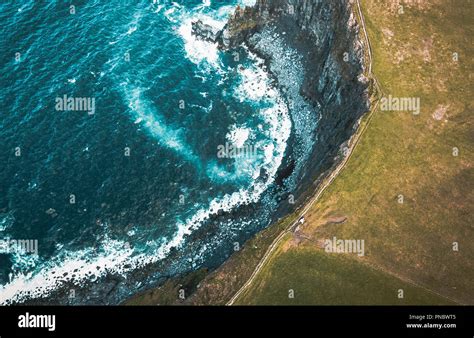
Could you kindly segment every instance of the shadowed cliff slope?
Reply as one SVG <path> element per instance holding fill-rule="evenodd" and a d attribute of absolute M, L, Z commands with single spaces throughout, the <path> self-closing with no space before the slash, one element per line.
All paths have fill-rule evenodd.
<path fill-rule="evenodd" d="M 348 2 L 343 0 L 331 1 L 297 0 L 257 0 L 255 6 L 242 8 L 238 7 L 222 31 L 217 32 L 199 22 L 195 24 L 194 33 L 202 38 L 216 42 L 224 49 L 235 49 L 242 45 L 246 46 L 253 52 L 265 59 L 269 70 L 277 81 L 281 90 L 285 94 L 294 124 L 293 139 L 289 141 L 292 151 L 280 172 L 280 181 L 289 179 L 290 173 L 301 164 L 299 171 L 293 179 L 300 188 L 295 193 L 299 196 L 303 189 L 308 189 L 307 185 L 332 166 L 336 158 L 354 131 L 360 118 L 369 108 L 367 89 L 369 81 L 364 75 L 364 59 L 363 46 L 359 40 L 359 29 Z M 307 125 L 315 125 L 314 129 L 310 130 Z M 309 160 L 304 166 L 300 163 Z"/>

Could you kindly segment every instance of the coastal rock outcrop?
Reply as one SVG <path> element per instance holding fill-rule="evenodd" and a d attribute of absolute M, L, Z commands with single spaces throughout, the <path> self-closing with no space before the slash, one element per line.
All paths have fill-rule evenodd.
<path fill-rule="evenodd" d="M 197 36 L 204 40 L 209 41 L 214 43 L 218 41 L 221 45 L 222 43 L 222 35 L 223 31 L 210 25 L 204 23 L 200 20 L 197 21 L 192 23 L 192 33 Z"/>
<path fill-rule="evenodd" d="M 362 115 L 369 109 L 368 90 L 369 82 L 365 75 L 365 55 L 359 35 L 359 28 L 349 0 L 318 1 L 314 0 L 257 0 L 255 6 L 242 8 L 238 7 L 223 29 L 218 33 L 205 29 L 195 29 L 195 34 L 210 41 L 217 42 L 222 49 L 234 49 L 244 44 L 254 53 L 263 58 L 286 99 L 290 108 L 295 130 L 295 138 L 300 138 L 301 148 L 311 148 L 309 156 L 305 159 L 301 157 L 303 153 L 294 147 L 294 153 L 282 167 L 282 172 L 291 167 L 298 167 L 298 162 L 306 160 L 307 164 L 302 169 L 297 180 L 299 186 L 307 188 L 324 172 L 333 166 L 340 152 L 341 146 L 346 143 L 354 132 Z M 306 126 L 311 123 L 316 127 L 312 130 Z"/>

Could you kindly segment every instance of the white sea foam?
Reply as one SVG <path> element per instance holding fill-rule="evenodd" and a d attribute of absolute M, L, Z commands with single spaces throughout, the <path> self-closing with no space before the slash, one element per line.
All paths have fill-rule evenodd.
<path fill-rule="evenodd" d="M 187 54 L 188 59 L 197 64 L 206 61 L 212 65 L 217 66 L 219 62 L 219 52 L 217 47 L 217 43 L 213 43 L 201 40 L 196 38 L 192 33 L 192 22 L 196 20 L 196 18 L 190 18 L 185 19 L 181 26 L 179 27 L 178 31 L 182 38 L 183 38 L 185 50 Z M 210 24 L 216 27 L 219 22 L 211 19 L 210 17 L 200 16 L 200 18 L 206 22 L 204 23 Z"/>
<path fill-rule="evenodd" d="M 182 7 L 175 7 L 174 11 L 167 13 L 167 18 L 172 22 L 179 22 L 181 23 L 177 31 L 183 40 L 187 58 L 197 65 L 206 62 L 212 66 L 214 71 L 220 71 L 220 67 L 219 52 L 217 43 L 210 42 L 199 39 L 192 34 L 192 23 L 198 20 L 217 29 L 221 29 L 225 26 L 228 16 L 235 8 L 235 6 L 225 6 L 216 11 L 209 12 L 210 1 L 205 0 L 202 6 L 197 7 L 197 11 L 189 12 Z"/>
<path fill-rule="evenodd" d="M 133 26 L 131 27 L 130 27 L 126 34 L 129 35 L 130 35 L 137 30 L 137 26 Z"/>
<path fill-rule="evenodd" d="M 183 138 L 183 134 L 179 129 L 175 129 L 167 125 L 164 121 L 161 115 L 154 106 L 153 104 L 149 103 L 142 93 L 142 89 L 138 88 L 129 89 L 125 84 L 125 93 L 129 107 L 135 115 L 135 123 L 143 123 L 149 131 L 163 146 L 172 150 L 186 159 L 197 164 L 199 163 L 199 159 Z"/>
<path fill-rule="evenodd" d="M 235 125 L 230 126 L 230 130 L 226 136 L 226 139 L 230 142 L 236 147 L 240 148 L 244 146 L 245 143 L 249 138 L 251 130 L 249 128 L 243 127 L 238 127 Z"/>
<path fill-rule="evenodd" d="M 134 13 L 132 22 L 130 22 L 128 26 L 128 30 L 125 32 L 120 34 L 114 41 L 110 41 L 108 45 L 113 45 L 119 42 L 124 38 L 131 35 L 138 29 L 138 25 L 140 20 L 141 19 L 143 14 L 139 11 L 138 11 Z"/>
<path fill-rule="evenodd" d="M 0 217 L 0 232 L 2 232 L 10 228 L 13 224 L 15 220 L 13 213 L 14 212 L 7 212 L 9 213 L 1 214 Z"/>
<path fill-rule="evenodd" d="M 266 145 L 272 151 L 265 159 L 264 166 L 268 171 L 268 180 L 254 183 L 252 189 L 241 189 L 236 192 L 212 200 L 207 208 L 200 208 L 187 222 L 178 223 L 176 231 L 170 240 L 162 243 L 152 240 L 148 244 L 153 254 L 137 254 L 122 241 L 107 239 L 96 245 L 102 250 L 98 255 L 94 247 L 74 252 L 65 251 L 60 255 L 45 263 L 40 272 L 35 274 L 29 273 L 16 275 L 10 283 L 0 287 L 0 304 L 7 304 L 11 302 L 20 301 L 26 297 L 38 298 L 48 294 L 67 282 L 80 286 L 86 280 L 95 280 L 109 273 L 124 274 L 151 263 L 164 259 L 169 253 L 172 248 L 178 248 L 185 242 L 185 238 L 200 226 L 213 215 L 216 215 L 219 211 L 228 212 L 238 206 L 258 202 L 261 195 L 274 180 L 275 175 L 281 163 L 286 146 L 286 141 L 290 134 L 291 124 L 287 111 L 283 102 L 278 102 L 275 108 L 264 110 L 262 113 L 267 123 L 270 128 L 266 132 L 277 140 L 276 145 Z"/>
<path fill-rule="evenodd" d="M 255 145 L 263 150 L 263 156 L 235 162 L 235 173 L 221 172 L 217 174 L 228 175 L 246 171 L 254 180 L 250 186 L 214 199 L 206 206 L 199 209 L 186 221 L 177 223 L 175 232 L 170 239 L 151 240 L 147 242 L 148 249 L 146 254 L 135 250 L 122 241 L 114 240 L 107 237 L 94 247 L 72 252 L 62 249 L 60 254 L 45 262 L 38 273 L 17 273 L 8 284 L 0 286 L 0 304 L 22 301 L 25 297 L 32 298 L 45 296 L 67 282 L 79 286 L 86 280 L 94 280 L 103 277 L 109 273 L 124 274 L 151 263 L 157 262 L 167 257 L 171 249 L 181 247 L 186 240 L 187 236 L 220 211 L 228 212 L 241 205 L 258 202 L 269 185 L 273 183 L 278 169 L 281 165 L 291 130 L 291 122 L 286 104 L 276 91 L 272 88 L 264 71 L 257 67 L 251 70 L 243 70 L 242 75 L 242 87 L 238 88 L 235 94 L 242 98 L 258 101 L 264 98 L 272 101 L 273 105 L 260 111 L 263 123 L 254 131 L 242 126 L 231 126 L 228 137 L 235 145 L 243 145 L 257 132 L 265 135 Z M 183 141 L 179 132 L 165 125 L 151 104 L 143 98 L 140 88 L 127 88 L 126 93 L 130 108 L 135 114 L 135 122 L 144 124 L 166 146 L 194 160 L 196 156 Z M 195 45 L 195 41 L 188 40 L 186 51 L 191 59 L 200 62 L 204 59 L 212 64 L 219 59 L 213 52 L 203 51 L 204 45 Z M 261 168 L 265 168 L 267 174 L 265 180 L 255 180 L 259 175 Z M 248 94 L 255 86 L 266 90 L 253 95 Z M 186 38 L 190 39 L 187 27 L 180 32 Z M 169 16 L 178 8 L 173 6 L 173 11 L 166 11 Z M 256 62 L 261 65 L 262 61 L 254 56 Z M 194 260 L 201 259 L 199 253 Z M 252 4 L 254 0 L 244 3 Z M 197 264 L 193 261 L 192 266 Z"/>
<path fill-rule="evenodd" d="M 250 68 L 244 68 L 239 70 L 242 79 L 241 83 L 238 87 L 235 94 L 239 97 L 241 101 L 250 99 L 255 101 L 260 100 L 266 97 L 275 97 L 277 94 L 276 90 L 271 86 L 269 84 L 269 79 L 268 74 L 264 71 L 262 67 L 254 67 Z M 255 56 L 252 57 L 255 59 Z"/>
<path fill-rule="evenodd" d="M 36 274 L 30 273 L 19 273 L 13 276 L 12 281 L 0 287 L 0 304 L 8 304 L 11 302 L 20 301 L 25 297 L 37 298 L 48 294 L 66 282 L 70 282 L 75 285 L 80 285 L 80 282 L 86 279 L 93 280 L 105 275 L 108 272 L 125 272 L 124 267 L 131 257 L 132 250 L 127 248 L 123 242 L 107 239 L 98 246 L 103 251 L 97 255 L 94 248 L 88 248 L 83 250 L 71 252 L 63 250 L 61 254 L 46 262 L 40 271 Z"/>
<path fill-rule="evenodd" d="M 209 7 L 211 4 L 211 0 L 203 0 L 202 8 L 203 7 Z"/>

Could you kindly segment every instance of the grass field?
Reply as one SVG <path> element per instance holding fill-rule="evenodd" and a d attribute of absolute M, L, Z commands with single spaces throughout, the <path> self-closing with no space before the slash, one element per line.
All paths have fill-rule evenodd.
<path fill-rule="evenodd" d="M 235 304 L 257 305 L 311 305 L 316 302 L 321 305 L 344 305 L 348 303 L 355 305 L 381 304 L 385 305 L 440 304 L 454 304 L 449 301 L 418 287 L 412 285 L 390 275 L 343 255 L 333 254 L 327 254 L 322 250 L 304 249 L 282 252 L 280 248 L 272 258 L 272 264 L 263 269 L 251 289 L 241 295 Z M 399 299 L 399 290 L 403 290 L 403 293 Z M 289 279 L 288 273 L 292 274 Z"/>
<path fill-rule="evenodd" d="M 374 56 L 373 70 L 387 96 L 420 98 L 421 112 L 417 115 L 407 111 L 377 111 L 347 166 L 314 206 L 300 231 L 286 239 L 259 274 L 250 288 L 236 301 L 240 304 L 436 304 L 453 302 L 474 304 L 474 230 L 473 226 L 474 176 L 472 166 L 474 135 L 472 124 L 473 22 L 471 18 L 474 4 L 470 1 L 420 1 L 414 2 L 365 0 L 362 5 Z M 365 241 L 365 256 L 325 253 L 320 244 L 322 240 L 334 237 L 342 239 L 361 239 Z M 404 288 L 404 299 L 400 300 L 395 291 Z M 295 290 L 295 299 L 288 298 L 288 289 Z M 336 218 L 348 218 L 342 223 L 330 222 Z"/>
<path fill-rule="evenodd" d="M 314 206 L 297 232 L 287 235 L 258 274 L 248 289 L 237 299 L 236 304 L 474 304 L 474 225 L 472 216 L 474 203 L 474 174 L 472 166 L 474 135 L 472 123 L 473 23 L 474 3 L 468 0 L 396 1 L 362 0 L 362 7 L 373 51 L 373 70 L 386 96 L 420 98 L 420 115 L 405 111 L 381 111 L 379 106 L 347 165 Z M 257 235 L 217 270 L 207 275 L 201 271 L 186 277 L 171 280 L 161 287 L 136 296 L 126 304 L 225 304 L 248 279 L 273 239 L 295 219 L 297 215 L 291 215 Z M 341 239 L 359 239 L 365 241 L 365 255 L 326 253 L 322 248 L 322 240 L 334 237 Z M 189 290 L 190 296 L 183 300 L 177 296 L 180 289 Z M 403 298 L 399 298 L 399 289 L 403 289 Z M 293 290 L 294 298 L 289 297 L 289 290 Z M 458 251 L 452 250 L 457 243 Z"/>
<path fill-rule="evenodd" d="M 250 276 L 258 263 L 275 237 L 295 221 L 297 215 L 291 214 L 273 225 L 257 234 L 244 245 L 241 250 L 234 253 L 229 260 L 216 270 L 210 273 L 206 271 L 202 270 L 197 271 L 186 276 L 173 278 L 169 280 L 163 285 L 136 295 L 124 303 L 124 305 L 164 305 L 183 304 L 206 305 L 210 304 L 215 305 L 224 305 L 247 280 Z M 184 299 L 180 298 L 180 290 L 185 290 Z"/>

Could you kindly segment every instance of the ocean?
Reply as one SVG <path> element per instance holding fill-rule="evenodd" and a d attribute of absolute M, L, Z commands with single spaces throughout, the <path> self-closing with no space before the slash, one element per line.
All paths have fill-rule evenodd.
<path fill-rule="evenodd" d="M 253 0 L 217 1 L 123 1 L 76 0 L 72 8 L 68 1 L 3 1 L 0 5 L 1 38 L 0 134 L 0 304 L 9 304 L 35 300 L 39 303 L 116 304 L 135 293 L 176 275 L 200 269 L 217 267 L 254 234 L 274 221 L 276 209 L 288 199 L 297 182 L 298 172 L 282 177 L 281 168 L 294 167 L 298 136 L 307 143 L 316 126 L 298 122 L 298 112 L 293 112 L 267 70 L 264 61 L 243 47 L 231 52 L 219 51 L 216 45 L 196 39 L 191 33 L 191 23 L 199 19 L 215 27 L 222 27 L 237 5 L 253 5 Z M 305 154 L 296 157 L 304 162 L 312 144 L 305 144 Z M 308 129 L 295 131 L 295 124 Z"/>

